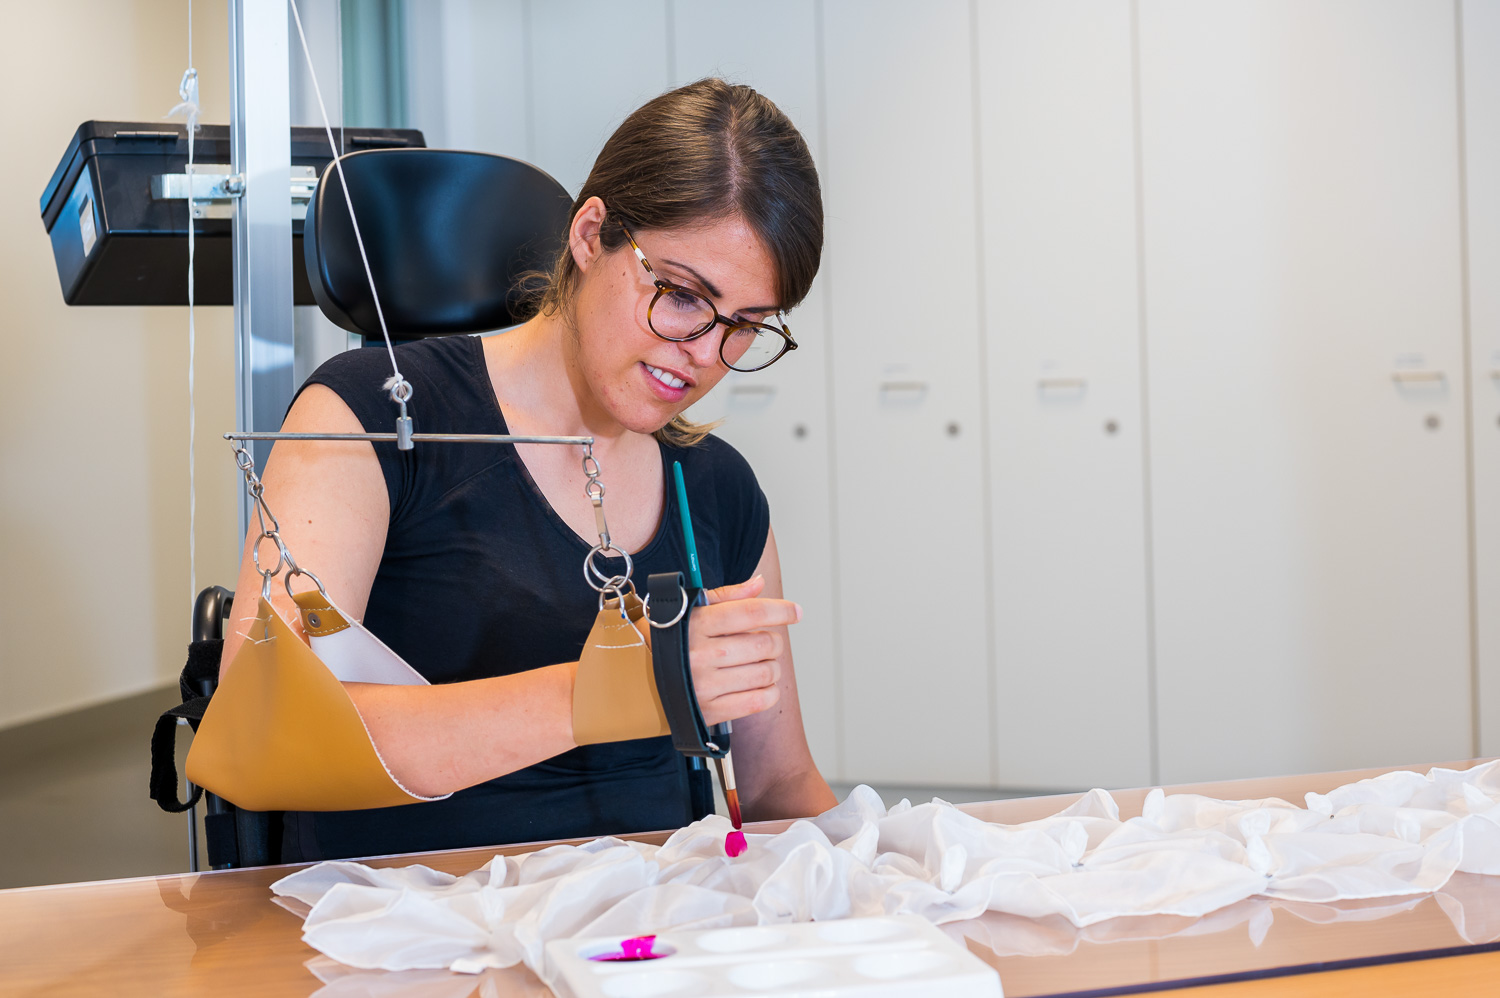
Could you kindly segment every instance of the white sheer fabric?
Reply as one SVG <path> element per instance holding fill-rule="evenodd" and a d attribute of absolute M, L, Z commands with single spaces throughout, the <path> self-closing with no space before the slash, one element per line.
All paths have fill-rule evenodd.
<path fill-rule="evenodd" d="M 350 862 L 328 862 L 294 873 L 272 885 L 277 894 L 312 906 L 304 924 L 304 941 L 342 964 L 369 969 L 450 968 L 469 972 L 524 963 L 547 981 L 542 947 L 550 939 L 910 913 L 942 924 L 994 912 L 1027 918 L 1058 916 L 1081 928 L 1123 915 L 1204 915 L 1255 896 L 1284 904 L 1429 894 L 1442 888 L 1456 872 L 1500 875 L 1500 761 L 1464 771 L 1397 772 L 1307 797 L 1305 809 L 1282 800 L 1232 801 L 1151 791 L 1140 816 L 1121 822 L 1114 798 L 1096 789 L 1053 816 L 1018 825 L 988 824 L 942 801 L 886 808 L 872 789 L 859 786 L 835 809 L 774 835 L 748 835 L 749 851 L 733 860 L 722 853 L 728 821 L 716 815 L 680 830 L 660 847 L 606 838 L 495 860 L 461 878 L 419 866 L 377 869 Z"/>

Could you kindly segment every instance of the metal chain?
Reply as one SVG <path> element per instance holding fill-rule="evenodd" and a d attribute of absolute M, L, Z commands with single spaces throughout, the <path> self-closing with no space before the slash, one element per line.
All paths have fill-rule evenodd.
<path fill-rule="evenodd" d="M 291 586 L 294 576 L 305 575 L 315 583 L 319 591 L 326 596 L 326 591 L 320 580 L 313 572 L 299 567 L 281 536 L 278 520 L 264 499 L 264 487 L 255 470 L 253 457 L 243 445 L 234 445 L 236 465 L 243 473 L 247 491 L 254 504 L 260 535 L 252 545 L 252 559 L 257 571 L 262 577 L 261 597 L 270 602 L 271 580 L 285 568 L 284 583 L 289 596 L 293 595 Z M 259 551 L 264 541 L 270 541 L 276 546 L 277 558 L 275 565 L 270 568 L 262 566 Z"/>
<path fill-rule="evenodd" d="M 587 479 L 584 492 L 593 507 L 599 541 L 585 556 L 584 577 L 589 586 L 600 593 L 601 606 L 611 591 L 619 596 L 622 615 L 625 605 L 623 597 L 627 587 L 633 592 L 633 562 L 628 552 L 613 547 L 604 508 L 605 485 L 600 481 L 601 468 L 592 451 L 592 441 L 583 445 L 582 468 Z M 625 564 L 623 575 L 607 575 L 596 567 L 594 560 L 596 555 L 623 557 Z"/>

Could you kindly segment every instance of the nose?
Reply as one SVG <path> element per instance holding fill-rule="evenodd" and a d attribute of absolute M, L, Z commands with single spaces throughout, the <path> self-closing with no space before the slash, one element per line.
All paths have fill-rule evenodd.
<path fill-rule="evenodd" d="M 719 360 L 719 344 L 722 337 L 722 327 L 716 326 L 694 340 L 679 343 L 679 348 L 686 353 L 693 364 L 700 369 L 709 368 L 717 364 Z"/>

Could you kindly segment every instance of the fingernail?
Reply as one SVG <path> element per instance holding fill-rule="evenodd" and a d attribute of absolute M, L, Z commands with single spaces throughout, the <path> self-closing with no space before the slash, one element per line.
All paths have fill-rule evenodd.
<path fill-rule="evenodd" d="M 803 616 L 803 609 L 800 603 L 794 603 L 796 610 L 796 619 L 799 623 Z"/>

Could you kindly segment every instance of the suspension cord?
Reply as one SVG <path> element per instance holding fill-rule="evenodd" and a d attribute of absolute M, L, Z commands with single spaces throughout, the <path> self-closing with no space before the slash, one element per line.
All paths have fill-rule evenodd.
<path fill-rule="evenodd" d="M 367 254 L 352 203 L 351 195 L 343 169 L 338 145 L 335 140 L 296 0 L 288 0 L 299 38 L 333 160 L 333 165 L 337 173 L 386 348 L 392 365 L 393 375 L 383 386 L 400 408 L 398 420 L 398 449 L 411 449 L 410 433 L 412 426 L 405 406 L 413 393 L 413 388 L 400 371 Z M 340 112 L 342 122 L 342 102 Z"/>

